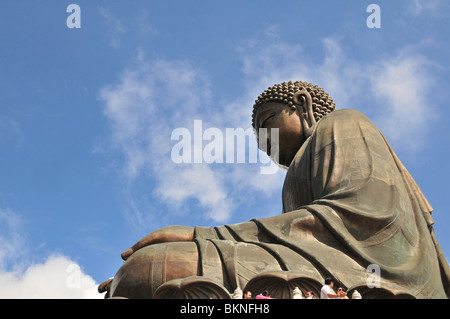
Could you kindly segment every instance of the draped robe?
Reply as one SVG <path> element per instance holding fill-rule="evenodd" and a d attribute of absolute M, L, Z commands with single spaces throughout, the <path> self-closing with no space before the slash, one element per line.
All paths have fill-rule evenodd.
<path fill-rule="evenodd" d="M 282 192 L 283 214 L 243 223 L 214 227 L 196 227 L 194 235 L 198 249 L 202 275 L 221 282 L 229 290 L 245 287 L 249 280 L 262 272 L 271 271 L 294 271 L 320 282 L 326 277 L 332 277 L 340 285 L 348 289 L 366 287 L 370 269 L 378 269 L 378 284 L 384 289 L 395 295 L 406 295 L 417 298 L 447 298 L 449 271 L 448 265 L 433 232 L 432 208 L 406 169 L 397 157 L 382 134 L 366 116 L 355 110 L 346 110 L 333 111 L 319 121 L 312 134 L 298 151 L 287 172 Z"/>

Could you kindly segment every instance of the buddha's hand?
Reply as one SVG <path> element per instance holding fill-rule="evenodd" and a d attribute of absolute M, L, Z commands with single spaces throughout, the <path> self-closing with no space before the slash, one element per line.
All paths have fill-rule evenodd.
<path fill-rule="evenodd" d="M 152 232 L 144 237 L 135 244 L 130 248 L 121 254 L 122 259 L 126 260 L 129 257 L 135 252 L 140 249 L 147 246 L 154 244 L 168 242 L 174 242 L 193 241 L 194 233 L 194 228 L 186 226 L 167 226 Z"/>

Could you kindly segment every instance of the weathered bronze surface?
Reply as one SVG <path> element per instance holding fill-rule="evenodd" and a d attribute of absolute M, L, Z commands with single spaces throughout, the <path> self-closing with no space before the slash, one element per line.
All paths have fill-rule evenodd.
<path fill-rule="evenodd" d="M 302 82 L 289 82 L 269 88 L 255 102 L 253 124 L 255 128 L 279 128 L 278 164 L 288 167 L 282 194 L 284 214 L 237 224 L 214 227 L 199 227 L 169 226 L 151 233 L 121 255 L 126 260 L 113 279 L 100 285 L 99 291 L 107 291 L 107 297 L 154 298 L 224 298 L 238 289 L 272 289 L 272 298 L 288 298 L 294 286 L 305 292 L 312 289 L 317 295 L 325 277 L 333 278 L 337 286 L 343 286 L 350 293 L 357 289 L 364 298 L 449 298 L 449 267 L 433 233 L 432 208 L 411 176 L 395 154 L 384 137 L 368 118 L 358 111 L 348 109 L 334 110 L 334 104 L 326 92 L 314 85 Z M 371 264 L 380 268 L 378 287 L 370 288 L 367 281 Z M 261 291 L 253 291 L 254 296 Z"/>

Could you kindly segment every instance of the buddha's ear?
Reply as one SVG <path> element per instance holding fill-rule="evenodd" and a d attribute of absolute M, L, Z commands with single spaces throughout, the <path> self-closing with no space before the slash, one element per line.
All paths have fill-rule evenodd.
<path fill-rule="evenodd" d="M 304 131 L 307 136 L 310 136 L 316 123 L 313 113 L 312 100 L 310 95 L 308 91 L 304 90 L 300 90 L 295 92 L 293 98 L 293 102 L 296 106 L 297 111 L 301 119 Z"/>

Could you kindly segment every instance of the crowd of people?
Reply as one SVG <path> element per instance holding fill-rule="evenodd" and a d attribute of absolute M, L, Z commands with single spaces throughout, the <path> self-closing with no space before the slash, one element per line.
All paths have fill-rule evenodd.
<path fill-rule="evenodd" d="M 333 290 L 334 285 L 334 281 L 330 278 L 326 278 L 324 284 L 321 289 L 320 296 L 316 297 L 313 291 L 307 291 L 305 295 L 305 299 L 349 299 L 346 290 L 342 287 L 338 287 L 337 292 Z M 269 290 L 265 290 L 265 291 L 257 295 L 254 299 L 275 299 L 270 296 Z M 252 292 L 249 290 L 245 290 L 243 294 L 243 299 L 252 299 Z"/>

